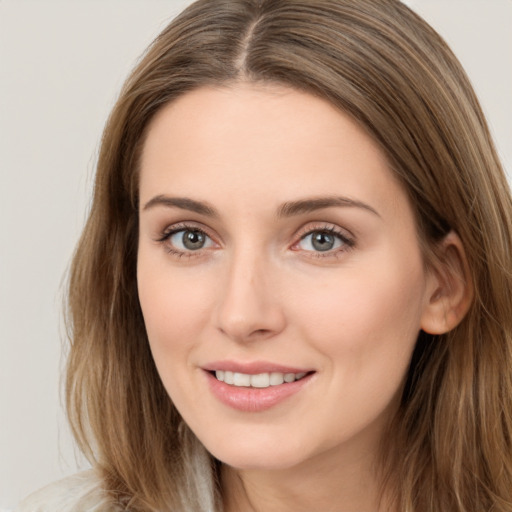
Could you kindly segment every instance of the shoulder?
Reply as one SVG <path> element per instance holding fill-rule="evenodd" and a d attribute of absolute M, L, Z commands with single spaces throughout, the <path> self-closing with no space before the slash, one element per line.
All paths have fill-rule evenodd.
<path fill-rule="evenodd" d="M 102 487 L 101 481 L 93 470 L 82 472 L 49 485 L 27 497 L 14 512 L 119 512 L 121 509 L 114 504 Z"/>

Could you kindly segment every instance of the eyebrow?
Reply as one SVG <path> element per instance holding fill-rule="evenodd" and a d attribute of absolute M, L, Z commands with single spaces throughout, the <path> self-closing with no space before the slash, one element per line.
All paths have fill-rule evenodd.
<path fill-rule="evenodd" d="M 312 212 L 321 209 L 333 207 L 354 207 L 366 210 L 380 217 L 379 213 L 369 205 L 358 200 L 340 196 L 329 196 L 327 197 L 320 197 L 288 202 L 284 203 L 278 210 L 278 217 L 288 217 Z"/>
<path fill-rule="evenodd" d="M 277 214 L 278 218 L 289 217 L 309 213 L 322 209 L 334 207 L 354 207 L 366 210 L 380 217 L 379 213 L 369 205 L 358 200 L 340 196 L 329 196 L 325 197 L 310 198 L 294 201 L 286 202 L 279 207 Z M 182 197 L 171 197 L 164 195 L 157 195 L 147 202 L 143 208 L 144 211 L 152 208 L 156 206 L 173 207 L 193 212 L 217 219 L 219 215 L 215 208 L 204 202 Z"/>
<path fill-rule="evenodd" d="M 157 195 L 150 200 L 144 205 L 143 210 L 147 210 L 157 206 L 173 207 L 194 212 L 203 215 L 210 217 L 218 217 L 218 214 L 215 209 L 204 202 L 194 200 L 189 198 L 175 197 L 171 197 L 163 195 Z"/>

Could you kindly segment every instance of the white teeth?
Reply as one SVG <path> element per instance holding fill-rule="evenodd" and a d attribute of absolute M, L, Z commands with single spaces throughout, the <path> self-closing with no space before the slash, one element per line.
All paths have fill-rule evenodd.
<path fill-rule="evenodd" d="M 263 374 L 253 375 L 250 377 L 250 381 L 251 387 L 264 388 L 269 387 L 270 385 L 270 375 L 267 373 L 261 373 Z"/>
<path fill-rule="evenodd" d="M 241 386 L 246 387 L 250 386 L 251 382 L 251 376 L 247 374 L 243 374 L 241 373 L 235 372 L 233 378 L 234 382 L 232 383 L 236 386 Z"/>
<path fill-rule="evenodd" d="M 270 385 L 278 385 L 283 384 L 284 380 L 284 375 L 281 373 L 276 372 L 272 372 L 270 375 L 269 382 L 270 380 Z"/>
<path fill-rule="evenodd" d="M 306 375 L 306 372 L 296 373 L 288 373 L 284 374 L 279 372 L 264 373 L 253 375 L 221 370 L 217 370 L 215 373 L 216 378 L 220 381 L 239 387 L 245 387 L 266 388 L 270 386 L 274 386 L 293 382 L 302 378 Z"/>

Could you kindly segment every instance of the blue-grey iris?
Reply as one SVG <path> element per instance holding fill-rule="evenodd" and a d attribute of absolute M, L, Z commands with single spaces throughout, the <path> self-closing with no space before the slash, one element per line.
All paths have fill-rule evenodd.
<path fill-rule="evenodd" d="M 192 250 L 197 250 L 202 248 L 206 242 L 206 238 L 204 234 L 199 231 L 184 231 L 182 239 L 183 244 L 187 249 Z"/>
<path fill-rule="evenodd" d="M 334 247 L 335 243 L 335 237 L 331 234 L 324 232 L 320 231 L 312 233 L 312 237 L 311 241 L 312 245 L 316 250 L 321 251 L 326 251 L 330 250 Z"/>

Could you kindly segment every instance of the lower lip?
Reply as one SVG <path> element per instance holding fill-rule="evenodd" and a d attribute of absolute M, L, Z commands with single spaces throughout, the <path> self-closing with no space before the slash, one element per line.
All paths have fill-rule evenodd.
<path fill-rule="evenodd" d="M 227 384 L 219 380 L 209 372 L 206 372 L 210 389 L 216 398 L 226 405 L 241 412 L 259 412 L 267 410 L 277 405 L 298 392 L 311 380 L 313 374 L 309 374 L 299 380 L 293 382 L 265 388 L 239 387 Z"/>

